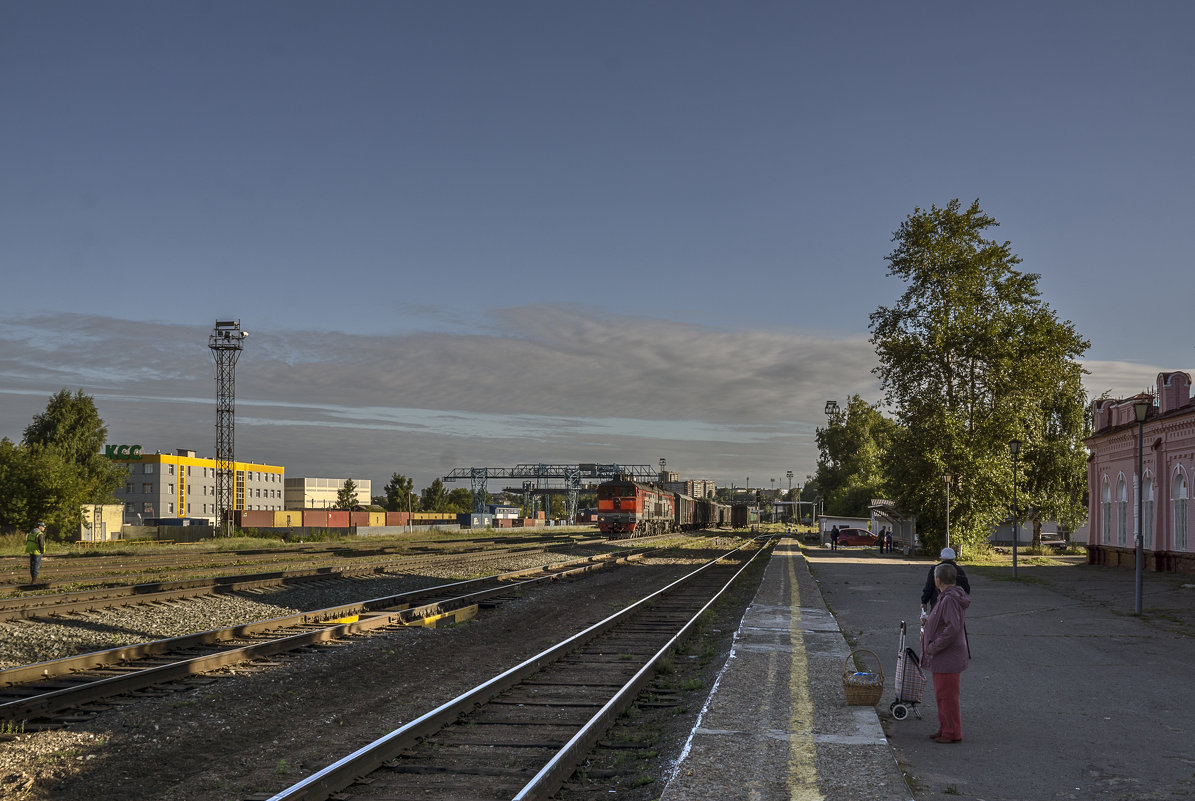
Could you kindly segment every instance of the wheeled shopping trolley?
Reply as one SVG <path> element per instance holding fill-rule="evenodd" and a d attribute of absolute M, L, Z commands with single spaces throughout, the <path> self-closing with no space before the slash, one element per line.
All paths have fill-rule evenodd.
<path fill-rule="evenodd" d="M 901 621 L 895 677 L 896 698 L 890 706 L 891 715 L 896 720 L 905 720 L 911 710 L 919 720 L 922 715 L 917 707 L 923 698 L 926 680 L 917 653 L 910 647 L 906 647 L 906 623 Z"/>

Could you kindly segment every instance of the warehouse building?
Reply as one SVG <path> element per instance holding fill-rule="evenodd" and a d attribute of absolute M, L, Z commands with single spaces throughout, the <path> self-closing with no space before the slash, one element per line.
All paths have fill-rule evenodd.
<path fill-rule="evenodd" d="M 284 479 L 284 509 L 330 509 L 336 507 L 339 493 L 349 479 L 339 478 L 300 477 Z M 372 501 L 372 483 L 370 479 L 351 478 L 355 486 L 355 492 L 360 506 L 369 506 Z"/>
<path fill-rule="evenodd" d="M 216 460 L 197 457 L 193 450 L 177 450 L 172 454 L 144 454 L 138 446 L 109 446 L 106 450 L 116 462 L 126 464 L 128 471 L 126 483 L 114 493 L 123 506 L 123 524 L 128 525 L 142 525 L 154 519 L 184 518 L 191 519 L 197 523 L 214 525 L 216 517 Z M 280 510 L 284 508 L 285 471 L 283 467 L 249 462 L 234 462 L 234 510 Z"/>

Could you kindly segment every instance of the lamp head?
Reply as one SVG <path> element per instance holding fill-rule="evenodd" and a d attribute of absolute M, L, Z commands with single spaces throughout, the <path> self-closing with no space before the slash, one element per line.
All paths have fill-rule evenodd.
<path fill-rule="evenodd" d="M 1152 404 L 1149 400 L 1139 400 L 1133 403 L 1135 418 L 1137 423 L 1144 423 L 1148 413 L 1149 409 Z"/>
<path fill-rule="evenodd" d="M 1021 447 L 1021 441 L 1015 438 L 1010 441 L 1010 450 L 1013 456 L 1017 456 L 1019 454 Z"/>

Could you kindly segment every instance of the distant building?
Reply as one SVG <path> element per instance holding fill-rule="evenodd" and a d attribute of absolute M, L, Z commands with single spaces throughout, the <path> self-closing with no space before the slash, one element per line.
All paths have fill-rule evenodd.
<path fill-rule="evenodd" d="M 193 450 L 178 450 L 173 454 L 143 454 L 138 446 L 108 446 L 114 461 L 125 465 L 129 472 L 124 485 L 114 493 L 123 506 L 123 524 L 139 525 L 147 519 L 166 518 L 194 518 L 214 525 L 216 514 L 216 459 L 197 458 Z M 284 467 L 244 462 L 234 462 L 234 510 L 279 510 L 283 509 Z"/>
<path fill-rule="evenodd" d="M 123 526 L 123 518 L 124 506 L 120 504 L 87 504 L 82 507 L 82 520 L 80 525 L 79 540 L 86 541 L 107 541 L 120 539 L 120 533 Z"/>
<path fill-rule="evenodd" d="M 713 498 L 717 488 L 715 482 L 708 480 L 688 480 L 684 481 L 675 480 L 663 483 L 663 488 L 696 498 Z"/>
<path fill-rule="evenodd" d="M 1135 566 L 1135 532 L 1140 524 L 1147 570 L 1195 572 L 1195 540 L 1189 526 L 1192 478 L 1195 474 L 1195 405 L 1191 397 L 1191 375 L 1185 372 L 1159 373 L 1155 395 L 1143 394 L 1123 399 L 1101 399 L 1093 402 L 1093 434 L 1085 440 L 1090 454 L 1088 461 L 1089 522 L 1086 540 L 1089 563 L 1124 566 Z M 1138 481 L 1138 428 L 1133 407 L 1138 400 L 1150 404 L 1143 427 L 1142 470 Z M 1137 516 L 1138 499 L 1141 506 L 1140 521 Z"/>
<path fill-rule="evenodd" d="M 348 479 L 342 478 L 324 478 L 303 477 L 285 479 L 284 490 L 284 509 L 308 509 L 335 508 L 339 494 Z M 359 505 L 368 506 L 372 501 L 372 480 L 366 479 L 352 478 Z"/>

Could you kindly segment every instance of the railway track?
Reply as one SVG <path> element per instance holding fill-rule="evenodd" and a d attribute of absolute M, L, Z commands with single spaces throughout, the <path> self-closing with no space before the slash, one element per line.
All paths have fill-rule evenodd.
<path fill-rule="evenodd" d="M 415 625 L 424 626 L 459 620 L 475 614 L 480 605 L 493 604 L 533 584 L 573 576 L 642 557 L 646 549 L 616 554 L 600 555 L 407 592 L 334 607 L 188 635 L 0 670 L 0 720 L 27 730 L 54 728 L 96 710 L 95 705 L 128 693 L 158 687 L 232 665 L 259 660 L 314 645 L 349 639 L 369 632 Z"/>
<path fill-rule="evenodd" d="M 43 577 L 53 579 L 27 584 L 27 559 L 22 556 L 0 556 L 0 581 L 8 580 L 7 587 L 0 583 L 0 590 L 7 594 L 54 593 L 69 588 L 99 589 L 145 583 L 147 577 L 166 579 L 170 576 L 199 579 L 225 574 L 232 570 L 243 572 L 284 572 L 297 567 L 331 567 L 374 564 L 404 558 L 426 558 L 475 550 L 497 551 L 506 548 L 539 548 L 544 550 L 602 544 L 604 539 L 575 533 L 568 535 L 412 540 L 402 539 L 380 544 L 358 543 L 342 546 L 294 545 L 280 548 L 233 551 L 203 550 L 184 550 L 168 553 L 142 551 L 137 553 L 103 554 L 93 552 L 51 553 L 43 565 Z"/>
<path fill-rule="evenodd" d="M 701 616 L 766 548 L 757 542 L 732 550 L 651 595 L 423 715 L 272 796 L 254 796 L 255 801 L 322 801 L 330 798 L 359 801 L 405 798 L 438 799 L 547 799 L 555 793 L 602 736 L 652 678 L 657 667 L 692 630 Z"/>
<path fill-rule="evenodd" d="M 525 545 L 479 551 L 446 553 L 415 556 L 408 555 L 392 556 L 388 561 L 361 566 L 322 567 L 204 578 L 117 585 L 85 590 L 0 598 L 0 622 L 32 618 L 42 618 L 136 604 L 155 603 L 218 593 L 228 593 L 260 588 L 327 580 L 331 578 L 346 578 L 416 572 L 420 569 L 447 564 L 463 565 L 515 554 L 550 553 L 555 546 Z"/>

